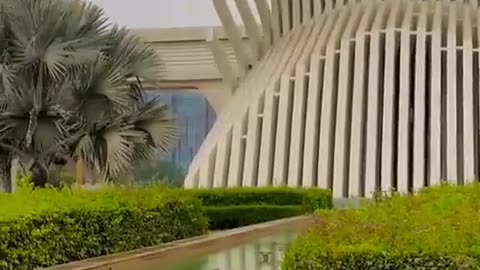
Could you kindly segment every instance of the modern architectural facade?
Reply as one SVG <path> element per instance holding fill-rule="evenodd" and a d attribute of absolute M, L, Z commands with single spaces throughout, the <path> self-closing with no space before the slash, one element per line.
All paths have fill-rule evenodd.
<path fill-rule="evenodd" d="M 187 173 L 190 164 L 214 123 L 216 118 L 216 113 L 210 105 L 205 97 L 199 94 L 190 92 L 186 93 L 177 91 L 164 91 L 154 95 L 159 98 L 160 102 L 169 106 L 172 112 L 177 120 L 179 129 L 179 138 L 175 149 L 171 152 L 162 155 L 160 159 L 171 162 L 177 168 Z"/>
<path fill-rule="evenodd" d="M 196 40 L 208 49 L 208 56 L 221 80 L 198 80 L 199 90 L 208 81 L 213 83 L 215 91 L 203 91 L 211 101 L 217 97 L 217 120 L 190 166 L 185 188 L 285 186 L 331 188 L 335 197 L 370 196 L 376 191 L 394 189 L 405 193 L 447 181 L 458 185 L 479 179 L 480 59 L 480 12 L 478 0 L 271 0 L 256 0 L 254 6 L 243 0 L 235 0 L 236 7 L 243 20 L 243 26 L 237 25 L 225 0 L 213 0 L 224 29 L 203 30 L 208 36 Z"/>

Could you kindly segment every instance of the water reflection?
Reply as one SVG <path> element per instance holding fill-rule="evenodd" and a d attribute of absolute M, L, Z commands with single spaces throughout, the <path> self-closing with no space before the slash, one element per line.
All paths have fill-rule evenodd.
<path fill-rule="evenodd" d="M 286 248 L 295 238 L 297 234 L 295 233 L 284 233 L 260 239 L 242 246 L 239 246 L 200 258 L 191 261 L 171 268 L 166 270 L 276 270 L 281 268 L 281 263 L 283 259 Z"/>

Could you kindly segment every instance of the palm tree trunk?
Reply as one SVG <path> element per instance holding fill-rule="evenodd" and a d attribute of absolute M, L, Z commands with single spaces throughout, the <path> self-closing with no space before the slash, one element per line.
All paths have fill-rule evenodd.
<path fill-rule="evenodd" d="M 11 162 L 11 178 L 12 192 L 15 193 L 17 189 L 17 179 L 21 173 L 20 171 L 22 167 L 20 162 L 20 158 L 18 157 L 14 157 Z"/>
<path fill-rule="evenodd" d="M 3 152 L 1 156 L 0 154 L 0 192 L 12 193 L 11 171 L 11 162 L 12 160 L 11 155 L 4 153 Z"/>
<path fill-rule="evenodd" d="M 85 183 L 84 168 L 83 164 L 83 160 L 80 158 L 79 158 L 76 163 L 76 183 L 78 187 L 82 187 Z"/>

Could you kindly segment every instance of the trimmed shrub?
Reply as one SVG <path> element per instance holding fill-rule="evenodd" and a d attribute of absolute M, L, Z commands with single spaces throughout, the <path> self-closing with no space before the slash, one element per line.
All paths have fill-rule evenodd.
<path fill-rule="evenodd" d="M 332 201 L 331 192 L 326 190 L 320 189 L 279 188 L 229 188 L 227 189 L 215 189 L 187 190 L 186 192 L 193 192 L 195 197 L 199 198 L 204 206 L 221 206 L 244 205 L 301 205 L 307 211 L 313 211 L 319 209 L 328 209 L 332 208 Z"/>
<path fill-rule="evenodd" d="M 74 192 L 66 190 L 58 191 L 53 190 L 21 191 L 15 194 L 0 194 L 0 269 L 33 269 L 39 267 L 45 267 L 82 259 L 125 251 L 200 235 L 206 232 L 207 222 L 202 213 L 202 206 L 198 200 L 189 196 L 174 196 L 177 194 L 158 188 L 151 188 L 128 190 L 117 188 L 108 188 L 93 192 L 79 191 Z"/>
<path fill-rule="evenodd" d="M 210 219 L 209 228 L 214 229 L 231 229 L 264 222 L 301 215 L 306 213 L 301 206 L 296 206 L 282 205 L 278 206 L 274 205 L 241 205 L 239 206 L 224 206 L 206 207 L 205 214 Z"/>
<path fill-rule="evenodd" d="M 328 209 L 332 208 L 332 198 L 330 192 L 322 189 L 274 188 L 228 188 L 230 189 L 190 190 L 182 191 L 194 196 L 200 200 L 206 209 L 205 213 L 210 221 L 209 228 L 212 230 L 230 229 L 259 223 L 268 221 L 311 213 L 319 209 Z"/>
<path fill-rule="evenodd" d="M 0 194 L 0 270 L 8 270 L 13 269 L 24 270 L 50 266 L 89 258 L 126 251 L 199 235 L 206 233 L 210 221 L 210 229 L 228 229 L 308 213 L 320 208 L 327 208 L 331 206 L 331 193 L 322 190 L 274 189 L 190 190 L 171 189 L 160 186 L 138 187 L 104 187 L 94 191 L 45 189 L 32 191 L 28 184 L 13 194 Z"/>
<path fill-rule="evenodd" d="M 476 184 L 463 187 L 446 185 L 427 189 L 414 196 L 404 196 L 394 195 L 389 198 L 384 198 L 373 204 L 366 205 L 360 208 L 338 211 L 320 211 L 319 223 L 309 232 L 298 239 L 287 251 L 283 265 L 284 270 L 325 269 L 331 270 L 342 269 L 360 270 L 369 269 L 373 270 L 422 269 L 480 269 L 480 202 L 479 198 L 480 186 Z"/>

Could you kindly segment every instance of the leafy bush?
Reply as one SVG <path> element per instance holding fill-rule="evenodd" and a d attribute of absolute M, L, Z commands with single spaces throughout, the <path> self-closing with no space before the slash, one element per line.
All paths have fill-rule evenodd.
<path fill-rule="evenodd" d="M 267 188 L 232 188 L 230 189 L 190 190 L 182 191 L 188 194 L 191 194 L 200 200 L 206 209 L 205 213 L 211 222 L 209 226 L 210 230 L 229 229 L 294 216 L 311 213 L 318 209 L 327 209 L 332 208 L 331 192 L 320 189 Z"/>
<path fill-rule="evenodd" d="M 304 214 L 320 207 L 326 208 L 331 206 L 330 193 L 321 190 L 271 189 L 195 190 L 170 189 L 162 186 L 136 187 L 106 187 L 93 191 L 69 189 L 51 189 L 33 190 L 29 184 L 22 185 L 16 194 L 0 194 L 0 270 L 8 270 L 12 269 L 25 270 L 48 266 L 155 245 L 206 233 L 210 220 L 210 229 L 228 229 L 281 218 Z M 28 183 L 27 178 L 21 181 Z"/>
<path fill-rule="evenodd" d="M 461 187 L 448 185 L 427 189 L 414 196 L 404 196 L 394 195 L 389 198 L 382 197 L 377 203 L 363 206 L 362 208 L 338 211 L 320 211 L 320 223 L 308 233 L 301 237 L 289 248 L 282 269 L 294 270 L 341 269 L 361 270 L 368 269 L 377 270 L 396 269 L 480 269 L 480 199 L 480 184 Z"/>
<path fill-rule="evenodd" d="M 162 184 L 167 185 L 173 187 L 182 187 L 184 182 L 185 176 L 185 172 L 180 168 L 176 167 L 173 162 L 166 161 L 159 159 L 155 159 L 149 162 L 145 162 L 136 168 L 135 167 L 134 174 L 135 182 L 141 184 Z"/>
<path fill-rule="evenodd" d="M 304 209 L 300 206 L 296 206 L 282 205 L 278 206 L 274 205 L 242 205 L 238 206 L 224 206 L 206 207 L 205 212 L 210 221 L 209 227 L 212 229 L 231 229 L 274 220 L 305 214 Z"/>
<path fill-rule="evenodd" d="M 179 196 L 163 188 L 149 188 L 129 190 L 117 188 L 106 188 L 95 192 L 63 190 L 59 191 L 49 189 L 32 191 L 22 190 L 15 194 L 0 194 L 0 264 L 0 269 L 30 269 L 47 266 L 144 247 L 203 234 L 207 228 L 207 221 L 203 215 L 200 201 L 189 196 Z"/>
<path fill-rule="evenodd" d="M 16 180 L 16 184 L 17 188 L 23 189 L 25 188 L 29 189 L 33 189 L 33 184 L 31 178 L 32 177 L 28 174 L 19 174 Z"/>
<path fill-rule="evenodd" d="M 230 188 L 226 189 L 217 189 L 187 190 L 186 193 L 193 192 L 196 197 L 200 199 L 205 206 L 220 206 L 243 205 L 302 205 L 306 211 L 311 211 L 318 209 L 327 209 L 332 208 L 332 202 L 331 193 L 328 191 L 320 189 L 277 188 Z"/>

